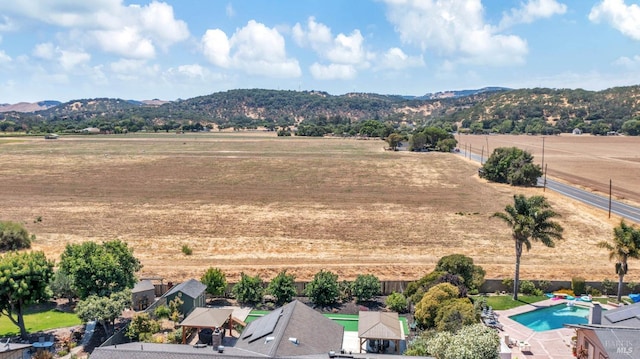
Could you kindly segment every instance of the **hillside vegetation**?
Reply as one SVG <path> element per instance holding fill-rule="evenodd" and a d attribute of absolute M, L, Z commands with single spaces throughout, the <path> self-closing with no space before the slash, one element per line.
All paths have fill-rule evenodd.
<path fill-rule="evenodd" d="M 577 128 L 586 133 L 603 134 L 620 131 L 633 136 L 640 133 L 639 109 L 640 86 L 630 86 L 597 91 L 540 88 L 512 90 L 501 88 L 489 88 L 471 91 L 459 91 L 419 97 L 357 93 L 334 96 L 325 92 L 311 91 L 289 91 L 254 89 L 233 90 L 157 105 L 119 99 L 87 99 L 70 101 L 48 109 L 31 113 L 9 112 L 0 114 L 0 131 L 12 131 L 74 133 L 89 127 L 97 128 L 106 133 L 149 131 L 200 131 L 208 129 L 252 129 L 263 127 L 272 130 L 289 128 L 295 130 L 300 125 L 324 123 L 322 131 L 309 131 L 315 134 L 354 134 L 353 128 L 344 128 L 361 121 L 374 120 L 393 127 L 396 132 L 410 133 L 414 127 L 437 126 L 447 130 L 474 133 L 516 133 L 551 134 L 572 131 Z"/>

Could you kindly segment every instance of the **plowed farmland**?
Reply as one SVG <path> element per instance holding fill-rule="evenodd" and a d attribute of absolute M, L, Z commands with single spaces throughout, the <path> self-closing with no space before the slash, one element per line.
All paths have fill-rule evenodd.
<path fill-rule="evenodd" d="M 342 279 L 352 279 L 360 273 L 372 273 L 383 279 L 416 279 L 433 269 L 438 258 L 455 252 L 469 255 L 486 270 L 488 279 L 513 276 L 514 250 L 508 227 L 490 215 L 512 202 L 513 193 L 542 194 L 542 189 L 521 189 L 487 183 L 477 177 L 477 165 L 455 154 L 394 152 L 385 151 L 381 140 L 278 138 L 269 133 L 183 134 L 61 137 L 58 141 L 35 138 L 0 139 L 1 219 L 22 222 L 37 238 L 33 246 L 57 261 L 66 244 L 117 239 L 127 241 L 143 264 L 141 276 L 156 276 L 175 281 L 200 277 L 209 266 L 222 268 L 232 282 L 243 272 L 269 279 L 284 268 L 301 280 L 308 280 L 320 269 L 332 270 Z M 561 215 L 566 237 L 554 249 L 536 245 L 522 257 L 521 278 L 567 279 L 579 275 L 594 280 L 615 279 L 606 254 L 594 244 L 609 237 L 619 220 L 548 191 L 544 194 Z M 640 280 L 640 272 L 631 269 L 625 280 Z M 187 256 L 180 251 L 184 244 L 192 248 L 194 254 Z M 625 158 L 622 148 L 611 157 Z M 554 159 L 548 153 L 549 168 Z"/>

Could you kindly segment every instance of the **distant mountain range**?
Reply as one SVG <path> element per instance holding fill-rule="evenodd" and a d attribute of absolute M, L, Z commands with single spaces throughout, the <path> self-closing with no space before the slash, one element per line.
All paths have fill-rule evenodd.
<path fill-rule="evenodd" d="M 429 93 L 422 96 L 415 97 L 414 99 L 425 100 L 429 100 L 450 98 L 454 98 L 470 96 L 485 93 L 500 92 L 512 90 L 510 88 L 502 87 L 484 87 L 484 88 L 472 90 L 445 91 L 443 92 Z"/>
<path fill-rule="evenodd" d="M 59 101 L 54 101 L 48 100 L 50 101 L 43 101 L 32 103 L 22 102 L 14 104 L 0 104 L 0 112 L 34 112 L 44 110 L 60 105 L 62 103 Z"/>

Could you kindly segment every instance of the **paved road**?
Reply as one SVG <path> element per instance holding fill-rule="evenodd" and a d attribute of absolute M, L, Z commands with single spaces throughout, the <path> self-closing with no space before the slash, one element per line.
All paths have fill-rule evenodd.
<path fill-rule="evenodd" d="M 608 212 L 609 208 L 609 198 L 602 196 L 547 178 L 547 188 L 561 194 L 584 203 Z M 622 217 L 630 221 L 640 223 L 640 208 L 628 205 L 619 201 L 612 200 L 611 205 L 611 213 Z M 481 162 L 482 159 L 480 155 L 471 153 L 470 158 L 477 162 Z M 538 185 L 543 187 L 543 179 L 538 179 Z M 458 153 L 463 156 L 468 157 L 464 150 Z"/>

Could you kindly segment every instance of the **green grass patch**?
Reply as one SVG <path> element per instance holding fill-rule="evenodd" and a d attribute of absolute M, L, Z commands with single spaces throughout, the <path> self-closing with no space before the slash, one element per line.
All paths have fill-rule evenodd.
<path fill-rule="evenodd" d="M 504 310 L 513 308 L 528 304 L 537 302 L 548 299 L 546 296 L 539 296 L 519 295 L 517 301 L 514 301 L 511 295 L 500 295 L 498 296 L 489 296 L 485 297 L 487 305 L 492 307 L 495 310 Z"/>
<path fill-rule="evenodd" d="M 53 309 L 34 313 L 29 313 L 24 315 L 25 326 L 27 331 L 31 333 L 46 330 L 80 325 L 81 321 L 75 314 L 63 312 Z M 15 335 L 19 334 L 19 328 L 15 325 L 5 316 L 0 316 L 0 336 Z"/>

